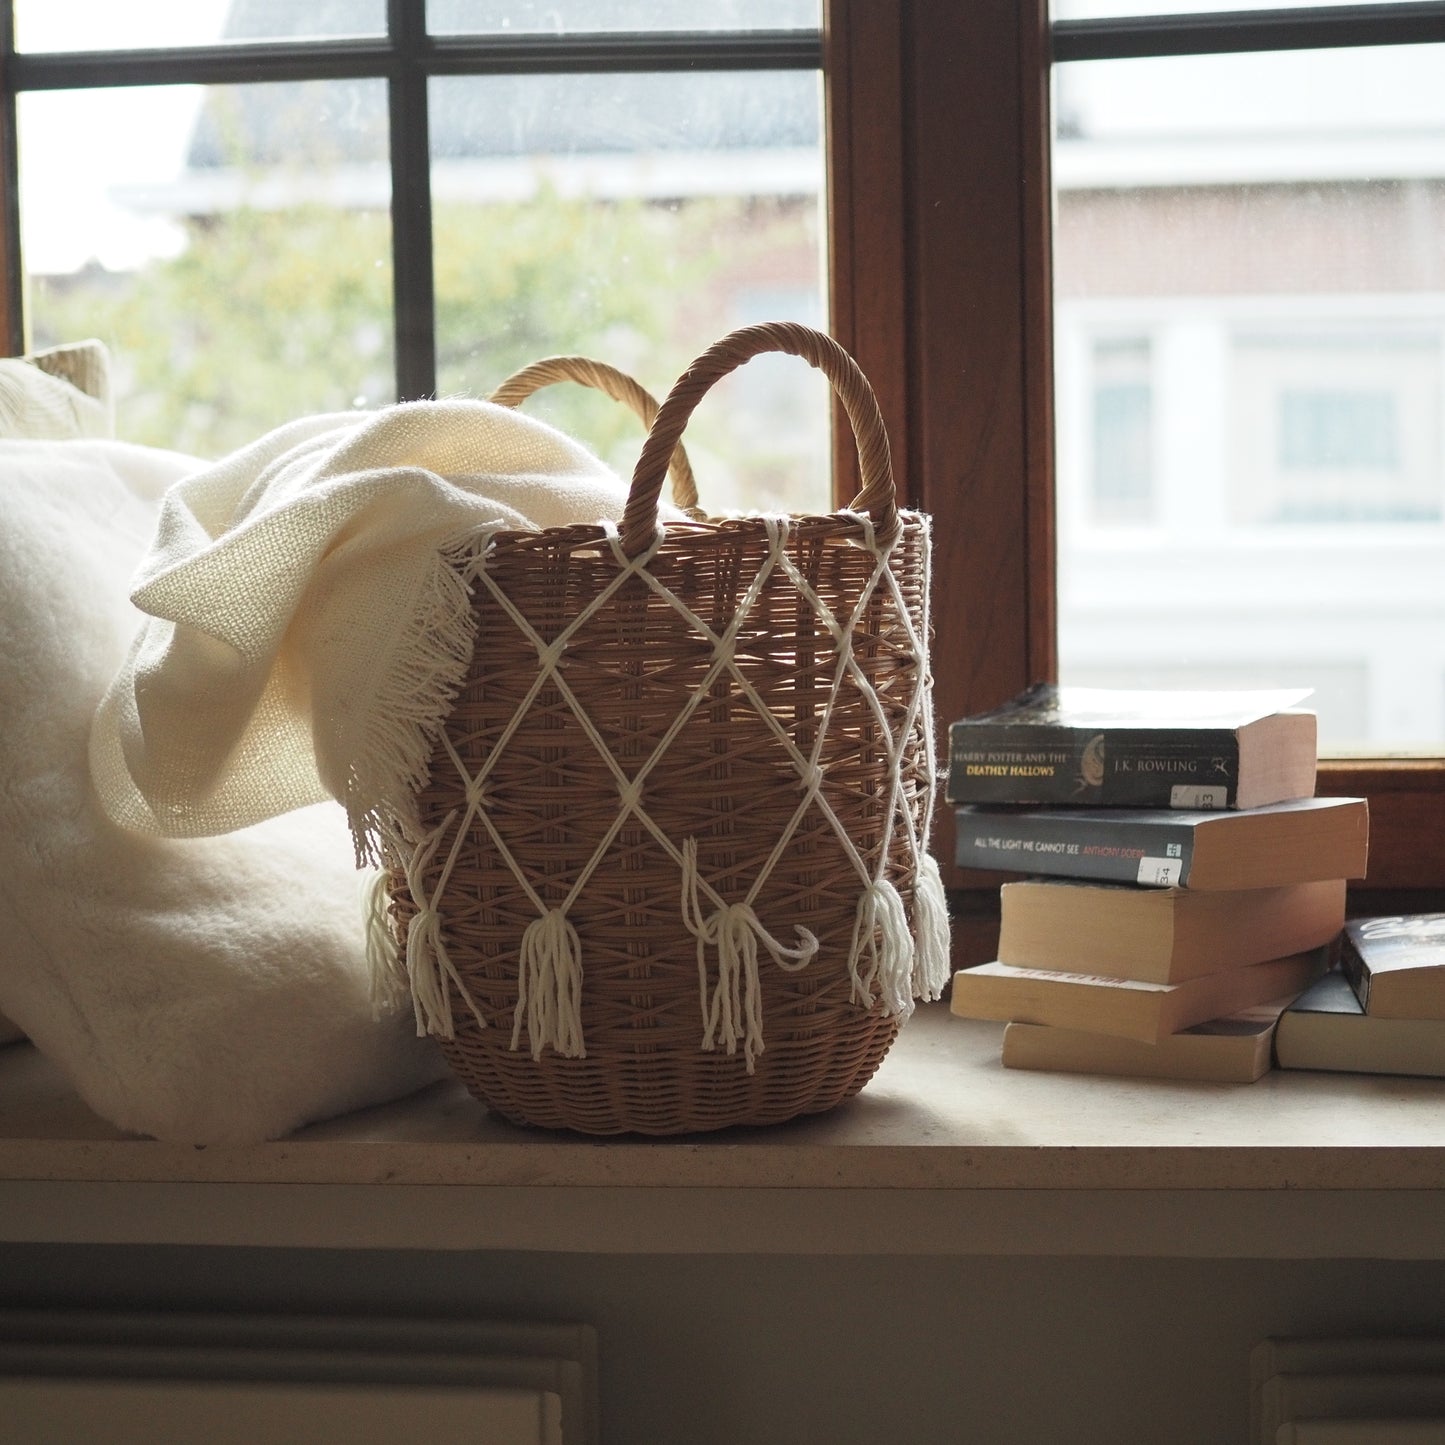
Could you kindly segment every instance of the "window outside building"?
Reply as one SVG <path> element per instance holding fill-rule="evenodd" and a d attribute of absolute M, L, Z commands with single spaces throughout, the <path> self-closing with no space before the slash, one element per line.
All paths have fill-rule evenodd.
<path fill-rule="evenodd" d="M 1080 684 L 1313 687 L 1326 751 L 1437 750 L 1445 728 L 1445 93 L 1445 46 L 1397 46 L 1366 50 L 1183 56 L 1061 64 L 1055 67 L 1056 302 L 1061 676 Z"/>

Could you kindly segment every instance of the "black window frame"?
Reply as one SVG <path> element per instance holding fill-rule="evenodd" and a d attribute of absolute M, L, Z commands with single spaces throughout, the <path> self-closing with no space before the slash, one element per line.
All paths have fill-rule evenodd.
<path fill-rule="evenodd" d="M 429 34 L 423 0 L 387 0 L 384 35 L 247 42 L 116 51 L 17 52 L 14 43 L 14 0 L 0 0 L 0 171 L 6 179 L 0 213 L 0 259 L 4 264 L 4 348 L 12 355 L 25 350 L 25 305 L 19 207 L 16 105 L 18 95 L 35 91 L 183 84 L 206 85 L 349 79 L 381 79 L 387 86 L 390 140 L 394 353 L 398 400 L 423 399 L 436 394 L 436 324 L 433 277 L 428 81 L 437 76 L 691 72 L 742 70 L 822 70 L 824 46 L 822 29 L 776 31 L 456 35 Z"/>

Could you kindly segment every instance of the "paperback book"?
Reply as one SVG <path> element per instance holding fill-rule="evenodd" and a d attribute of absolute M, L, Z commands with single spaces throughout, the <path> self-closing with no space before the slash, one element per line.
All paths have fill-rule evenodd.
<path fill-rule="evenodd" d="M 1381 1018 L 1445 1020 L 1445 913 L 1424 913 L 1375 917 L 1351 921 L 1346 928 L 1340 960 L 1365 1013 Z"/>
<path fill-rule="evenodd" d="M 1014 966 L 1073 969 L 1099 975 L 1165 983 L 1179 982 L 1220 969 L 1222 960 L 1231 966 L 1260 962 L 1332 943 L 1345 925 L 1346 887 L 1343 878 L 1264 888 L 1210 891 L 1060 879 L 1028 879 L 1002 886 L 998 960 Z"/>
<path fill-rule="evenodd" d="M 1344 971 L 1337 969 L 1325 974 L 1291 1004 L 1280 1017 L 1275 1036 L 1275 1057 L 1279 1068 L 1445 1077 L 1445 1019 L 1389 1018 L 1367 1015 Z"/>
<path fill-rule="evenodd" d="M 1203 889 L 1239 889 L 1276 886 L 1325 879 L 1363 878 L 1368 860 L 1368 805 L 1365 799 L 1320 797 L 1279 803 L 1243 811 L 957 807 L 955 862 L 969 868 L 1128 882 L 1146 886 Z"/>
<path fill-rule="evenodd" d="M 999 708 L 952 723 L 946 797 L 956 803 L 1057 804 L 1201 809 L 1246 808 L 1314 794 L 1317 765 L 1317 722 L 1314 713 L 1297 708 L 1309 691 L 1134 691 L 1037 684 Z"/>
<path fill-rule="evenodd" d="M 1166 984 L 1029 968 L 1018 968 L 995 961 L 954 973 L 950 1010 L 961 1017 L 1039 1024 L 1119 1035 L 1154 1043 L 1166 1035 L 1304 989 L 1326 967 L 1327 950 L 1319 949 L 1251 965 L 1222 969 L 1179 984 Z"/>
<path fill-rule="evenodd" d="M 1287 994 L 1222 1018 L 1208 1020 L 1150 1042 L 1092 1031 L 1010 1022 L 1004 1032 L 1001 1062 L 1007 1067 L 1045 1071 L 1251 1084 L 1271 1068 L 1274 1030 L 1281 1014 L 1295 996 Z"/>

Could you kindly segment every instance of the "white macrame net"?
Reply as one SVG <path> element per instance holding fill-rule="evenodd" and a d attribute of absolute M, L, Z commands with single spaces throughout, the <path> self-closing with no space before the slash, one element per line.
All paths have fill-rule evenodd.
<path fill-rule="evenodd" d="M 568 916 L 629 819 L 641 824 L 677 866 L 680 915 L 696 943 L 701 1049 L 743 1053 L 750 1073 L 765 1044 L 758 977 L 763 954 L 788 971 L 806 968 L 818 952 L 818 938 L 795 923 L 791 943 L 778 936 L 789 920 L 763 920 L 755 910 L 765 885 L 810 811 L 826 818 L 858 880 L 858 900 L 847 962 L 853 1002 L 902 1018 L 911 1013 L 915 999 L 937 999 L 949 975 L 947 911 L 937 864 L 928 854 L 921 824 L 904 794 L 905 750 L 922 746 L 926 780 L 925 826 L 934 798 L 934 735 L 927 656 L 928 617 L 915 627 L 888 557 L 893 542 L 880 543 L 867 515 L 854 515 L 873 568 L 849 615 L 841 623 L 787 553 L 793 520 L 784 516 L 754 518 L 767 529 L 768 554 L 723 630 L 717 631 L 649 568 L 662 538 L 635 557 L 625 554 L 615 525 L 604 524 L 604 536 L 618 567 L 615 576 L 553 640 L 545 641 L 487 568 L 493 530 L 477 532 L 452 549 L 447 559 L 464 585 L 483 588 L 486 603 L 503 611 L 534 646 L 538 664 L 531 685 L 480 767 L 473 773 L 444 733 L 439 743 L 461 781 L 462 802 L 420 837 L 378 819 L 382 855 L 403 875 L 413 906 L 399 958 L 388 960 L 382 928 L 373 929 L 380 988 L 403 977 L 409 985 L 419 1032 L 454 1037 L 453 992 L 464 1001 L 480 1026 L 487 1026 L 448 951 L 442 926 L 451 876 L 470 830 L 481 827 L 537 913 L 521 940 L 511 1048 L 520 1048 L 524 1030 L 534 1059 L 549 1046 L 564 1057 L 586 1057 L 581 1014 L 584 944 Z M 762 720 L 800 779 L 800 799 L 742 898 L 729 903 L 700 871 L 696 839 L 670 837 L 647 811 L 648 777 L 724 672 Z M 537 894 L 488 806 L 488 781 L 544 685 L 556 690 L 611 773 L 617 796 L 617 812 L 562 900 L 550 906 Z M 641 580 L 711 646 L 711 662 L 649 756 L 630 773 L 621 766 L 568 682 L 562 663 L 571 637 L 633 577 Z M 809 751 L 803 752 L 754 687 L 734 649 L 771 574 L 784 572 L 837 649 L 834 671 Z M 870 867 L 830 803 L 821 757 L 845 683 L 866 701 L 886 742 L 890 786 L 884 838 Z M 919 665 L 902 717 L 893 722 L 852 652 L 852 632 L 879 588 L 888 590 Z M 895 828 L 905 829 L 915 877 L 912 927 L 899 889 L 884 873 Z M 928 528 L 921 529 L 927 575 Z"/>

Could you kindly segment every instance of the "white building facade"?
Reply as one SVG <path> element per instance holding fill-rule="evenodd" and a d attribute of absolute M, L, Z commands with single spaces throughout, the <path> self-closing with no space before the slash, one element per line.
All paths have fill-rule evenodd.
<path fill-rule="evenodd" d="M 1405 83 L 1423 64 L 1445 74 L 1441 47 L 1400 47 L 1396 52 L 1227 57 L 1064 66 L 1059 74 L 1055 262 L 1060 564 L 1060 650 L 1065 681 L 1138 685 L 1300 685 L 1314 687 L 1324 750 L 1439 751 L 1445 727 L 1445 85 L 1428 96 L 1439 115 L 1418 112 L 1420 87 Z"/>

